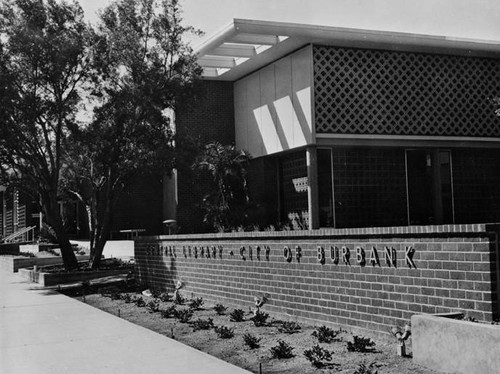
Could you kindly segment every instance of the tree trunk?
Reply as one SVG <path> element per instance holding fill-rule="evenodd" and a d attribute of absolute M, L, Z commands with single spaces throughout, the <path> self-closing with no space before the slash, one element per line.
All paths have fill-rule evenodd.
<path fill-rule="evenodd" d="M 100 210 L 95 213 L 92 230 L 91 253 L 89 261 L 89 265 L 91 269 L 95 269 L 99 268 L 103 252 L 110 230 L 111 224 L 112 208 L 114 204 L 113 197 L 113 192 L 111 189 L 111 185 L 108 181 L 103 191 L 99 191 L 105 196 L 101 196 L 100 202 L 101 202 Z"/>
<path fill-rule="evenodd" d="M 61 254 L 63 261 L 66 270 L 74 270 L 78 268 L 78 262 L 75 255 L 61 219 L 58 209 L 54 209 L 53 203 L 51 207 L 45 207 L 45 216 L 46 220 L 49 225 L 54 231 L 56 235 L 58 242 L 60 246 Z M 58 208 L 57 203 L 55 208 Z"/>

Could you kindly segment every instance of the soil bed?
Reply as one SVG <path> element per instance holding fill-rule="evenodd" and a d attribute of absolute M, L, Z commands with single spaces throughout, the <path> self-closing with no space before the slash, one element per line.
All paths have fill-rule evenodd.
<path fill-rule="evenodd" d="M 161 312 L 174 305 L 177 310 L 187 310 L 190 300 L 181 305 L 133 292 L 118 292 L 101 289 L 96 293 L 86 295 L 85 302 L 90 305 L 171 338 L 172 334 L 175 339 L 190 346 L 255 373 L 259 373 L 259 364 L 262 364 L 262 373 L 269 374 L 285 373 L 290 374 L 326 373 L 399 374 L 406 373 L 425 374 L 438 373 L 413 363 L 411 357 L 401 357 L 396 355 L 396 343 L 389 336 L 385 338 L 379 336 L 374 338 L 375 344 L 373 352 L 348 352 L 347 341 L 353 341 L 354 333 L 348 329 L 340 332 L 336 340 L 330 343 L 318 343 L 321 347 L 333 352 L 332 361 L 324 361 L 327 365 L 320 368 L 313 366 L 304 355 L 304 350 L 310 349 L 319 342 L 312 334 L 319 326 L 310 326 L 300 323 L 301 328 L 298 332 L 291 334 L 279 331 L 280 321 L 269 318 L 266 326 L 256 327 L 250 319 L 253 315 L 247 306 L 241 306 L 245 311 L 244 322 L 231 322 L 229 314 L 234 309 L 228 308 L 224 315 L 218 315 L 214 309 L 214 305 L 205 301 L 200 310 L 194 310 L 189 323 L 182 323 L 176 318 L 163 318 Z M 225 326 L 234 330 L 234 337 L 227 339 L 219 338 L 213 327 L 207 330 L 193 331 L 192 322 L 200 319 L 204 320 L 213 319 L 213 326 Z M 294 357 L 286 359 L 273 358 L 270 349 L 278 344 L 278 340 L 282 340 L 292 346 Z M 260 348 L 250 349 L 244 342 L 243 335 L 250 333 L 260 339 Z M 146 306 L 138 307 L 134 301 L 141 297 L 146 304 L 155 301 L 160 310 L 154 312 Z M 360 365 L 371 366 L 371 371 L 360 371 Z M 82 301 L 82 295 L 71 295 Z M 407 351 L 411 352 L 411 348 L 407 346 Z M 261 311 L 265 312 L 265 306 Z"/>

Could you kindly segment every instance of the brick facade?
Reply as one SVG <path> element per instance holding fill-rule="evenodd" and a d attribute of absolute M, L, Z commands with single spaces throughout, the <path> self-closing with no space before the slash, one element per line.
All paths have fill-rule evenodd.
<path fill-rule="evenodd" d="M 112 231 L 116 231 L 126 229 L 144 229 L 149 235 L 162 233 L 162 212 L 163 208 L 162 181 L 162 176 L 153 174 L 143 176 L 135 181 L 124 193 L 121 197 L 113 213 L 112 224 Z M 115 234 L 114 238 L 118 237 Z"/>
<path fill-rule="evenodd" d="M 338 324 L 385 332 L 389 326 L 405 324 L 414 313 L 440 313 L 460 310 L 481 321 L 490 321 L 499 316 L 494 238 L 499 226 L 473 225 L 461 226 L 434 226 L 352 229 L 334 229 L 303 232 L 271 232 L 166 236 L 142 238 L 136 241 L 135 253 L 138 279 L 149 287 L 171 291 L 178 279 L 187 284 L 182 293 L 203 297 L 210 301 L 245 307 L 253 305 L 253 296 L 270 294 L 270 304 L 264 308 L 277 317 L 298 319 L 314 323 Z M 386 247 L 395 253 L 394 263 L 390 264 L 386 256 Z M 358 264 L 359 247 L 365 252 L 365 265 Z M 318 261 L 318 247 L 325 250 L 325 263 Z M 347 265 L 344 260 L 343 247 L 349 249 L 350 257 Z M 338 263 L 331 259 L 331 247 L 339 249 L 333 251 L 333 258 L 338 257 Z M 411 259 L 409 267 L 405 257 L 407 250 Z M 372 248 L 376 249 L 379 262 L 373 261 L 375 255 Z M 300 259 L 295 258 L 299 247 Z"/>
<path fill-rule="evenodd" d="M 226 145 L 234 145 L 235 138 L 233 92 L 233 82 L 203 81 L 199 83 L 197 94 L 176 111 L 176 124 L 177 146 L 182 155 L 179 159 L 178 165 L 178 200 L 177 221 L 182 233 L 208 231 L 202 221 L 203 214 L 198 205 L 202 202 L 204 196 L 208 191 L 207 187 L 212 181 L 200 178 L 191 168 L 200 151 L 206 144 L 216 141 Z"/>

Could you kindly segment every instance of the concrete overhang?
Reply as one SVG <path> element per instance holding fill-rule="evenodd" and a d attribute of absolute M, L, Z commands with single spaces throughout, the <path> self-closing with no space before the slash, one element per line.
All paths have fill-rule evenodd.
<path fill-rule="evenodd" d="M 198 62 L 204 69 L 203 78 L 212 80 L 235 81 L 279 59 L 308 44 L 370 49 L 455 55 L 500 58 L 500 41 L 490 41 L 454 38 L 453 37 L 346 28 L 290 23 L 238 19 L 234 19 L 234 22 L 194 49 L 198 57 Z"/>

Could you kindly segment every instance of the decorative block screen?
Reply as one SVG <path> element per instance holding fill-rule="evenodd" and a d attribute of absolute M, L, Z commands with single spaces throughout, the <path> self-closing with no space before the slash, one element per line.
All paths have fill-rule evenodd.
<path fill-rule="evenodd" d="M 498 60 L 485 58 L 413 53 L 314 46 L 315 113 L 317 133 L 407 135 L 426 135 L 492 137 L 500 137 L 500 120 L 494 114 L 494 107 L 490 99 L 500 94 L 500 64 Z"/>

